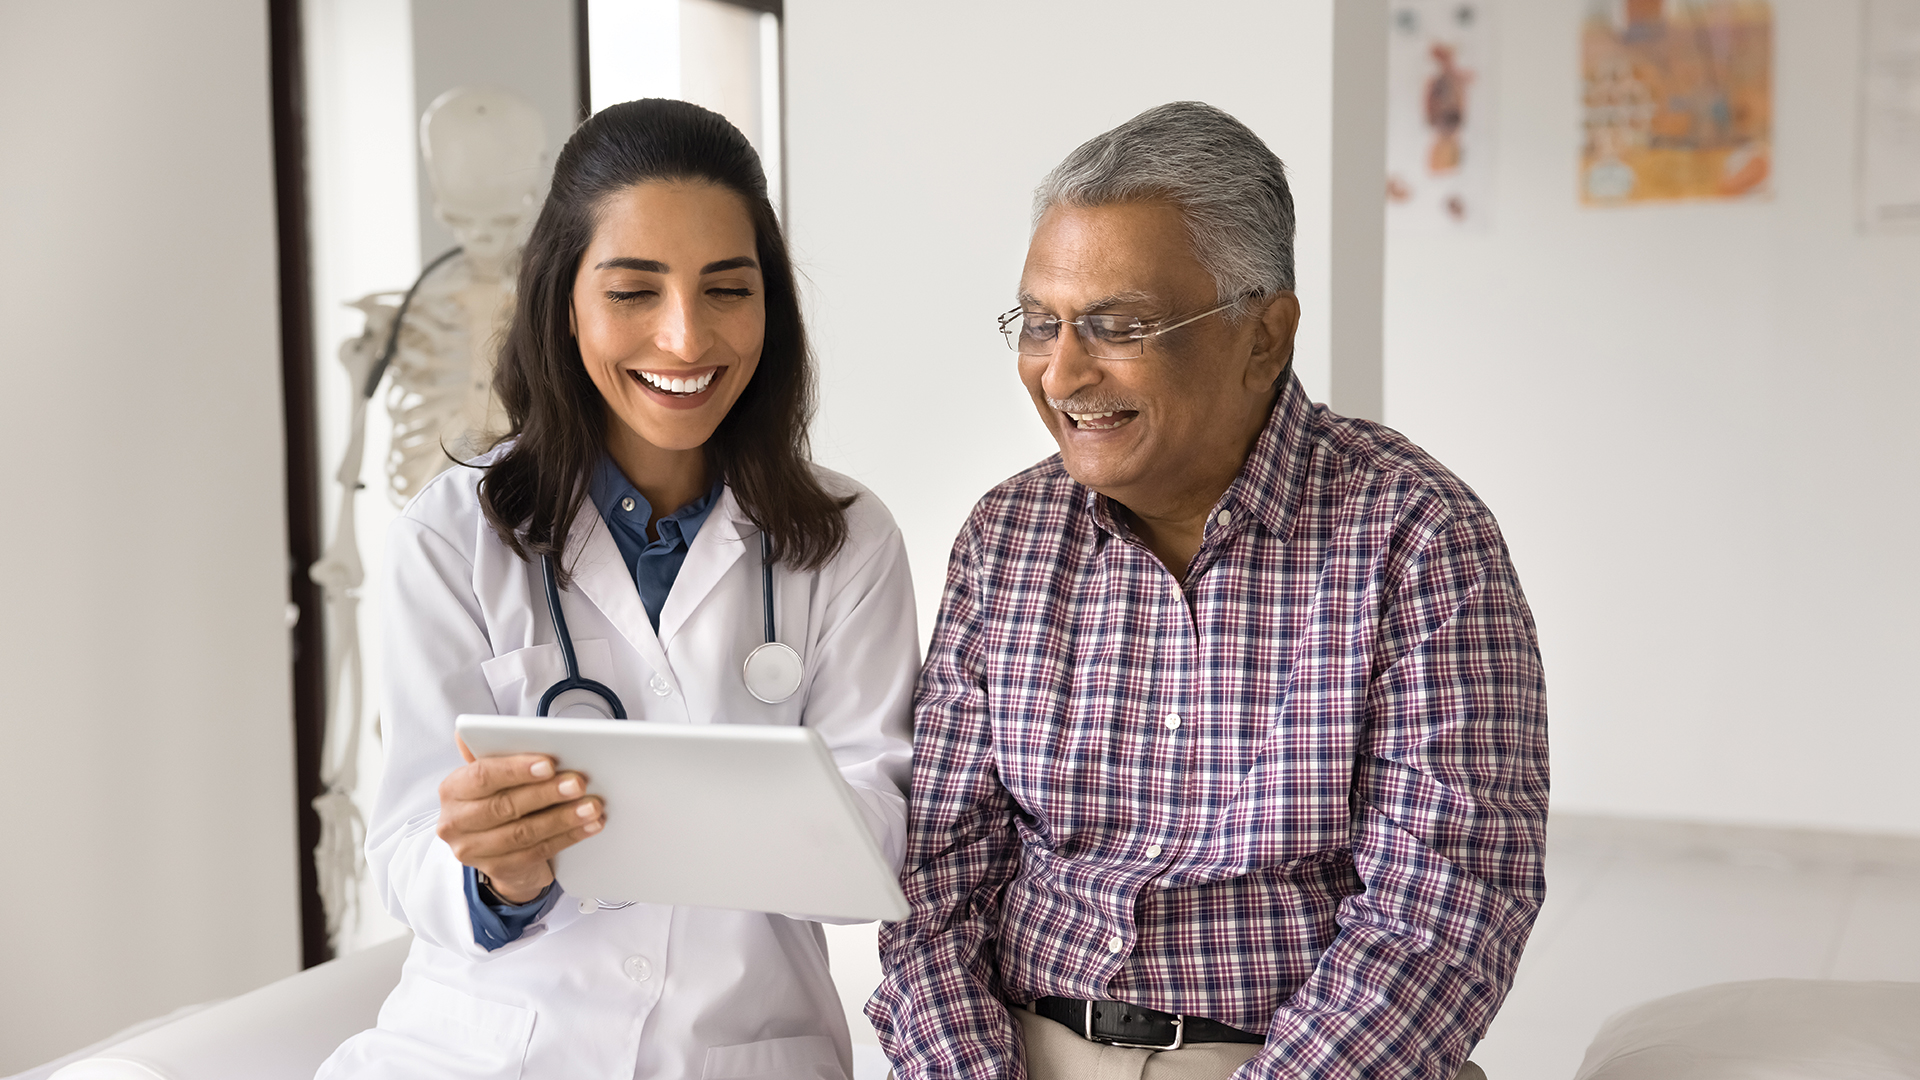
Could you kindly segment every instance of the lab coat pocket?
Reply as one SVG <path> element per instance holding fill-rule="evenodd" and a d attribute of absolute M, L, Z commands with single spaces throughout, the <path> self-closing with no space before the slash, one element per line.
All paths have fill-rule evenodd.
<path fill-rule="evenodd" d="M 477 998 L 417 974 L 408 972 L 381 1008 L 376 1029 L 387 1037 L 379 1048 L 383 1066 L 395 1075 L 436 1075 L 489 1080 L 516 1080 L 520 1077 L 535 1019 L 534 1010 Z"/>
<path fill-rule="evenodd" d="M 564 657 L 558 643 L 548 643 L 515 650 L 482 662 L 481 666 L 500 716 L 535 716 L 540 699 L 550 687 L 566 677 Z M 607 639 L 582 639 L 574 641 L 576 657 L 585 678 L 611 685 L 614 677 L 611 650 Z M 564 714 L 566 710 L 560 707 L 555 715 Z"/>
<path fill-rule="evenodd" d="M 823 1036 L 802 1036 L 711 1048 L 706 1052 L 702 1080 L 847 1080 L 846 1073 L 831 1040 Z"/>

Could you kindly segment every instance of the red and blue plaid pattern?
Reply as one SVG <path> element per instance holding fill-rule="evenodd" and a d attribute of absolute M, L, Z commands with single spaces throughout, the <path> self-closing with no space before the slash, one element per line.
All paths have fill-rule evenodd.
<path fill-rule="evenodd" d="M 1501 1003 L 1541 901 L 1548 786 L 1544 685 L 1531 617 L 1493 517 L 1468 487 L 1397 433 L 1311 405 L 1292 380 L 1239 476 L 1217 504 L 1183 589 L 1094 493 L 1072 481 L 1056 457 L 1008 480 L 980 501 L 956 541 L 928 662 L 918 691 L 910 834 L 903 883 L 913 913 L 881 934 L 885 979 L 867 1010 L 901 1079 L 1025 1077 L 1018 1036 L 1004 1005 L 1044 996 L 1117 1000 L 1206 1017 L 1268 1036 L 1240 1077 L 1450 1079 Z"/>

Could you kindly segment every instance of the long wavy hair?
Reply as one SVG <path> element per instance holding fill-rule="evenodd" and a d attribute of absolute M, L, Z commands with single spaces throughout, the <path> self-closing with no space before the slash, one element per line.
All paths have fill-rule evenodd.
<path fill-rule="evenodd" d="M 818 568 L 846 542 L 845 500 L 827 493 L 810 469 L 807 433 L 814 406 L 815 379 L 789 253 L 771 205 L 759 156 L 745 137 L 721 115 L 687 102 L 646 98 L 609 107 L 580 125 L 559 154 L 549 192 L 522 255 L 514 314 L 495 368 L 495 388 L 510 420 L 505 449 L 480 480 L 480 503 L 488 522 L 504 543 L 523 559 L 562 554 L 571 524 L 587 498 L 588 481 L 606 443 L 606 404 L 587 372 L 568 319 L 576 275 L 608 197 L 641 182 L 690 181 L 716 184 L 741 196 L 752 220 L 764 286 L 766 329 L 761 357 L 751 380 L 704 448 L 709 467 L 731 487 L 746 516 L 769 535 L 776 559 L 800 569 Z"/>

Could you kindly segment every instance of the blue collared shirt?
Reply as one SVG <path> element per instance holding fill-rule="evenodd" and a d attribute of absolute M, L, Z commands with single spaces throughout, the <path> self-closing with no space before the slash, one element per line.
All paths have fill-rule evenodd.
<path fill-rule="evenodd" d="M 692 542 L 718 500 L 723 485 L 717 482 L 706 494 L 655 522 L 656 539 L 648 538 L 648 523 L 653 513 L 649 502 L 624 474 L 610 456 L 603 454 L 589 483 L 589 497 L 602 516 L 632 578 L 653 628 L 658 631 L 660 614 Z M 465 888 L 476 943 L 491 952 L 519 938 L 529 926 L 545 915 L 558 898 L 559 890 L 552 885 L 528 903 L 517 905 L 487 901 L 473 867 L 465 867 Z"/>
<path fill-rule="evenodd" d="M 658 539 L 648 539 L 648 523 L 653 513 L 650 504 L 608 455 L 603 455 L 589 484 L 589 497 L 600 512 L 637 587 L 643 605 L 656 632 L 661 611 L 694 538 L 718 500 L 723 485 L 716 483 L 707 493 L 657 521 L 655 528 Z"/>

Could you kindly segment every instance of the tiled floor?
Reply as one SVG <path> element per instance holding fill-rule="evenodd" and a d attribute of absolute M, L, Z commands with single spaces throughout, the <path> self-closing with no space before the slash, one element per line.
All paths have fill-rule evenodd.
<path fill-rule="evenodd" d="M 1609 1014 L 1633 1004 L 1711 983 L 1771 977 L 1920 981 L 1920 839 L 1744 828 L 1558 815 L 1549 828 L 1549 896 L 1504 1009 L 1473 1056 L 1493 1080 L 1572 1080 L 1589 1040 Z M 837 980 L 850 1007 L 858 1080 L 881 1080 L 886 1065 L 858 1008 L 880 977 L 873 952 L 874 927 L 828 927 Z"/>

